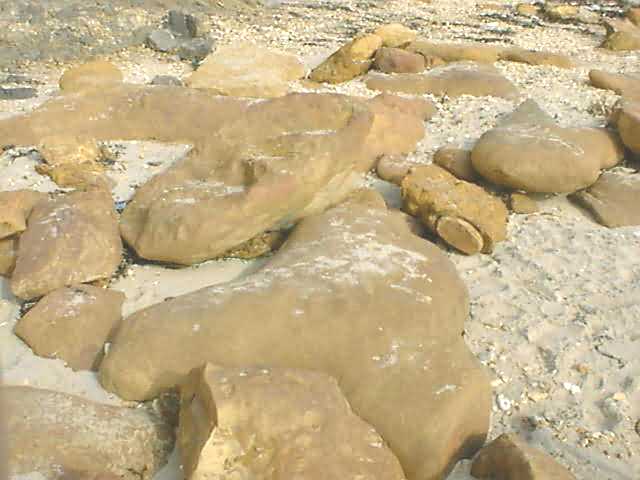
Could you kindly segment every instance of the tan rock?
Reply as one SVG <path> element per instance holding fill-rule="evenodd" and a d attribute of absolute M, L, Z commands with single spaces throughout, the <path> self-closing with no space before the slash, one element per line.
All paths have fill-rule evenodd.
<path fill-rule="evenodd" d="M 564 467 L 558 463 L 549 455 L 528 445 L 514 434 L 503 434 L 481 450 L 472 465 L 471 473 L 474 477 L 483 479 L 496 478 L 507 480 L 575 480 L 574 476 Z"/>
<path fill-rule="evenodd" d="M 640 101 L 640 73 L 632 74 L 619 74 L 611 73 L 599 70 L 591 70 L 589 73 L 590 82 L 594 87 L 611 90 L 626 99 Z"/>
<path fill-rule="evenodd" d="M 398 23 L 393 23 L 380 26 L 373 33 L 382 39 L 382 46 L 393 48 L 401 47 L 415 40 L 417 36 L 416 32 Z"/>
<path fill-rule="evenodd" d="M 509 99 L 514 99 L 519 96 L 517 88 L 495 68 L 468 62 L 462 62 L 435 68 L 423 74 L 401 74 L 393 75 L 371 74 L 366 82 L 368 88 L 385 92 L 395 92 L 411 94 L 423 94 L 446 95 L 450 97 L 457 97 L 462 95 L 485 96 L 491 96 Z"/>
<path fill-rule="evenodd" d="M 413 163 L 408 161 L 407 157 L 403 155 L 384 155 L 379 161 L 376 167 L 376 172 L 379 177 L 384 180 L 397 185 L 400 186 L 404 178 L 409 172 L 409 171 L 414 165 Z"/>
<path fill-rule="evenodd" d="M 382 93 L 367 102 L 370 106 L 380 104 L 391 109 L 403 114 L 413 116 L 425 121 L 429 120 L 433 116 L 437 113 L 437 108 L 434 102 L 426 98 L 420 97 L 402 97 L 397 95 Z"/>
<path fill-rule="evenodd" d="M 616 128 L 622 140 L 626 147 L 636 154 L 640 154 L 640 101 L 634 101 L 624 100 L 618 103 L 611 117 L 611 122 Z"/>
<path fill-rule="evenodd" d="M 211 90 L 215 94 L 242 97 L 277 97 L 285 95 L 289 89 L 289 82 L 303 77 L 305 73 L 302 63 L 294 56 L 249 43 L 240 43 L 219 48 L 208 56 L 200 66 L 185 82 L 188 87 Z"/>
<path fill-rule="evenodd" d="M 225 366 L 262 365 L 320 371 L 337 378 L 355 413 L 374 427 L 398 457 L 408 479 L 442 479 L 459 458 L 470 456 L 482 443 L 487 430 L 491 400 L 487 377 L 465 345 L 461 334 L 468 311 L 468 294 L 450 261 L 436 246 L 412 234 L 405 216 L 385 209 L 382 197 L 368 192 L 321 214 L 306 218 L 297 225 L 283 246 L 260 271 L 236 281 L 206 289 L 157 304 L 124 320 L 100 368 L 100 380 L 104 387 L 127 399 L 148 399 L 181 383 L 191 370 L 208 362 Z M 261 321 L 255 322 L 256 312 L 260 312 Z"/>
<path fill-rule="evenodd" d="M 94 475 L 109 473 L 125 480 L 150 480 L 165 462 L 174 444 L 172 428 L 144 408 L 131 409 L 98 404 L 68 394 L 20 386 L 2 386 L 1 388 L 6 408 L 7 433 L 10 440 L 8 447 L 8 462 L 10 476 L 37 472 L 48 480 L 58 479 L 62 473 L 83 472 L 90 478 Z"/>
<path fill-rule="evenodd" d="M 512 211 L 516 213 L 523 214 L 529 214 L 534 213 L 538 211 L 538 205 L 536 201 L 530 197 L 524 194 L 513 192 L 509 197 L 509 205 Z"/>
<path fill-rule="evenodd" d="M 58 136 L 48 136 L 42 139 L 38 147 L 39 152 L 46 163 L 52 166 L 64 164 L 73 164 L 75 165 L 87 162 L 92 163 L 98 161 L 101 157 L 101 152 L 99 147 L 95 141 L 89 138 L 85 138 L 67 135 L 62 135 Z"/>
<path fill-rule="evenodd" d="M 525 3 L 521 3 L 516 6 L 516 12 L 521 15 L 526 16 L 535 16 L 539 13 L 539 9 L 535 4 Z"/>
<path fill-rule="evenodd" d="M 108 87 L 119 84 L 123 82 L 123 73 L 113 64 L 106 61 L 93 61 L 70 68 L 64 72 L 59 82 L 60 89 L 66 94 L 78 92 L 84 90 L 98 90 L 104 87 Z"/>
<path fill-rule="evenodd" d="M 464 181 L 473 182 L 477 181 L 479 177 L 472 164 L 471 159 L 471 151 L 466 149 L 454 146 L 444 146 L 435 152 L 432 162 L 448 171 L 456 177 Z"/>
<path fill-rule="evenodd" d="M 397 48 L 385 48 L 378 49 L 375 56 L 374 63 L 374 67 L 378 70 L 385 73 L 418 73 L 425 70 L 425 58 L 421 55 Z"/>
<path fill-rule="evenodd" d="M 27 220 L 35 204 L 47 197 L 44 193 L 38 192 L 31 190 L 19 190 L 15 191 L 10 191 L 0 192 L 0 239 L 6 238 L 22 232 L 27 228 Z"/>
<path fill-rule="evenodd" d="M 627 19 L 607 19 L 603 22 L 606 29 L 606 37 L 601 47 L 611 50 L 616 51 L 640 50 L 640 28 Z"/>
<path fill-rule="evenodd" d="M 358 37 L 340 48 L 321 64 L 312 71 L 309 77 L 312 81 L 330 83 L 340 83 L 348 81 L 365 73 L 370 69 L 373 63 L 373 57 L 377 50 L 383 45 L 383 39 L 377 35 L 370 34 Z"/>
<path fill-rule="evenodd" d="M 574 194 L 573 198 L 580 204 L 589 210 L 600 224 L 612 228 L 640 225 L 640 175 L 634 174 L 633 175 L 613 172 L 605 172 L 599 178 L 596 183 L 585 190 Z"/>
<path fill-rule="evenodd" d="M 121 477 L 110 473 L 99 473 L 83 471 L 84 472 L 69 471 L 65 471 L 59 479 L 60 480 L 120 480 Z"/>
<path fill-rule="evenodd" d="M 108 193 L 100 191 L 78 192 L 60 196 L 50 201 L 38 203 L 32 211 L 27 229 L 20 237 L 17 261 L 11 282 L 11 289 L 16 296 L 23 299 L 31 299 L 48 293 L 62 287 L 109 277 L 114 273 L 120 262 L 122 249 L 112 198 Z"/>
<path fill-rule="evenodd" d="M 114 182 L 104 174 L 105 170 L 103 166 L 96 162 L 85 162 L 76 165 L 74 164 L 66 163 L 53 166 L 42 164 L 37 165 L 35 169 L 40 174 L 49 176 L 57 185 L 63 188 L 73 188 L 81 190 L 88 190 L 94 188 L 102 189 L 109 192 L 114 186 Z"/>
<path fill-rule="evenodd" d="M 426 57 L 437 57 L 448 63 L 453 62 L 468 61 L 482 63 L 493 63 L 499 60 L 500 53 L 503 51 L 504 47 L 479 44 L 472 44 L 436 43 L 423 40 L 416 40 L 406 47 L 407 51 L 418 53 Z"/>
<path fill-rule="evenodd" d="M 61 359 L 74 370 L 87 370 L 96 369 L 102 357 L 104 345 L 119 323 L 124 296 L 121 292 L 85 285 L 59 289 L 45 296 L 19 320 L 14 330 L 17 336 L 26 342 L 38 356 Z"/>
<path fill-rule="evenodd" d="M 563 192 L 569 193 L 587 187 L 596 181 L 602 168 L 611 168 L 623 158 L 623 152 L 617 139 L 605 129 L 587 128 L 562 128 L 533 101 L 529 100 L 522 104 L 512 113 L 503 118 L 497 127 L 483 134 L 472 150 L 472 164 L 475 170 L 486 179 L 498 185 L 528 192 L 550 193 Z"/>
<path fill-rule="evenodd" d="M 561 21 L 574 20 L 578 18 L 580 13 L 579 7 L 573 5 L 567 4 L 559 4 L 548 2 L 544 4 L 543 11 L 546 17 L 554 21 Z"/>
<path fill-rule="evenodd" d="M 575 66 L 573 61 L 567 56 L 563 54 L 539 51 L 529 50 L 516 47 L 513 47 L 507 48 L 499 55 L 501 60 L 524 63 L 531 65 L 545 65 L 563 68 L 572 68 Z"/>
<path fill-rule="evenodd" d="M 347 478 L 397 480 L 405 479 L 400 463 L 374 429 L 353 413 L 334 379 L 324 373 L 300 370 L 273 368 L 223 368 L 208 364 L 193 371 L 181 389 L 180 427 L 178 437 L 186 479 L 209 478 L 228 480 L 235 478 L 265 478 L 283 480 L 295 478 L 331 480 L 342 480 Z"/>
<path fill-rule="evenodd" d="M 265 232 L 249 240 L 243 244 L 225 253 L 223 257 L 246 259 L 253 259 L 268 254 L 277 249 L 281 246 L 285 239 L 285 235 L 284 232 L 279 231 L 275 232 Z"/>
<path fill-rule="evenodd" d="M 636 26 L 640 26 L 640 7 L 636 7 L 638 8 L 629 8 L 626 13 L 626 17 Z"/>
<path fill-rule="evenodd" d="M 506 238 L 507 210 L 502 201 L 486 192 L 483 188 L 457 178 L 438 165 L 426 165 L 413 168 L 402 182 L 403 210 L 421 220 L 425 226 L 437 234 L 450 245 L 467 254 L 474 254 L 480 252 L 491 253 L 496 243 Z"/>
<path fill-rule="evenodd" d="M 14 269 L 17 255 L 18 245 L 18 237 L 9 237 L 0 240 L 0 276 L 10 276 Z"/>

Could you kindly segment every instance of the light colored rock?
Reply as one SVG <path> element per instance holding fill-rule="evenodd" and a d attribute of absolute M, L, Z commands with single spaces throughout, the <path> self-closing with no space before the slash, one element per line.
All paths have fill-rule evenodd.
<path fill-rule="evenodd" d="M 75 165 L 88 162 L 93 163 L 97 161 L 101 158 L 101 154 L 99 146 L 93 139 L 87 138 L 77 137 L 69 135 L 62 135 L 58 136 L 48 136 L 42 139 L 38 147 L 39 152 L 46 163 L 52 166 L 67 164 L 73 164 Z"/>
<path fill-rule="evenodd" d="M 41 296 L 62 287 L 109 277 L 114 273 L 120 262 L 122 249 L 112 198 L 108 193 L 101 191 L 70 193 L 36 205 L 31 213 L 27 230 L 20 237 L 17 261 L 11 282 L 11 289 L 16 296 L 23 299 L 30 299 Z"/>
<path fill-rule="evenodd" d="M 376 167 L 376 172 L 381 179 L 400 186 L 404 178 L 409 172 L 409 171 L 414 164 L 408 161 L 407 157 L 403 155 L 384 155 L 379 161 Z"/>
<path fill-rule="evenodd" d="M 617 138 L 605 129 L 589 128 L 562 128 L 533 101 L 529 100 L 522 104 L 512 113 L 503 118 L 497 127 L 485 133 L 474 146 L 471 157 L 474 169 L 486 179 L 498 185 L 528 192 L 549 193 L 565 192 L 569 193 L 587 187 L 595 182 L 603 168 L 609 168 L 617 164 L 623 157 L 623 152 Z"/>
<path fill-rule="evenodd" d="M 107 61 L 93 61 L 70 68 L 64 72 L 59 81 L 59 88 L 66 94 L 78 92 L 84 90 L 95 90 L 119 84 L 123 82 L 123 74 L 115 65 Z"/>
<path fill-rule="evenodd" d="M 87 475 L 111 473 L 125 480 L 150 480 L 158 469 L 165 463 L 174 443 L 172 428 L 144 408 L 133 409 L 103 405 L 87 401 L 79 397 L 52 391 L 19 386 L 2 386 L 1 389 L 6 410 L 7 434 L 11 440 L 8 446 L 8 462 L 10 476 L 38 472 L 47 480 L 55 480 L 66 473 L 83 472 Z"/>
<path fill-rule="evenodd" d="M 121 320 L 121 310 L 124 299 L 123 293 L 87 285 L 81 285 L 54 291 L 44 297 L 20 319 L 15 328 L 15 334 L 27 343 L 37 355 L 50 358 L 59 358 L 74 370 L 87 370 L 96 369 L 102 357 L 104 345 Z"/>
<path fill-rule="evenodd" d="M 438 235 L 450 245 L 467 254 L 474 254 L 480 252 L 491 253 L 496 243 L 506 239 L 506 229 L 508 212 L 502 200 L 488 193 L 482 188 L 474 184 L 460 180 L 438 165 L 426 165 L 412 168 L 408 175 L 402 181 L 403 210 L 420 219 L 425 226 Z"/>
<path fill-rule="evenodd" d="M 379 49 L 376 53 L 374 61 L 374 67 L 378 70 L 385 73 L 418 73 L 425 70 L 425 58 L 421 55 L 396 48 L 388 48 L 384 47 Z"/>
<path fill-rule="evenodd" d="M 606 37 L 601 47 L 611 50 L 616 51 L 640 50 L 640 28 L 627 19 L 607 19 L 603 22 L 606 29 Z"/>
<path fill-rule="evenodd" d="M 124 320 L 100 369 L 102 386 L 126 399 L 148 399 L 181 383 L 191 370 L 208 362 L 229 367 L 253 365 L 307 369 L 324 372 L 336 378 L 356 414 L 376 428 L 399 459 L 408 478 L 431 480 L 442 479 L 459 458 L 470 456 L 482 443 L 487 430 L 491 398 L 486 376 L 464 344 L 461 333 L 468 310 L 468 295 L 451 262 L 436 246 L 412 234 L 405 215 L 387 209 L 381 196 L 367 192 L 319 215 L 308 217 L 297 225 L 285 244 L 261 270 L 241 279 L 169 300 L 141 311 Z"/>
<path fill-rule="evenodd" d="M 302 63 L 294 56 L 271 50 L 264 47 L 249 43 L 241 43 L 232 45 L 220 47 L 206 58 L 196 71 L 186 79 L 185 84 L 191 88 L 207 89 L 219 95 L 224 95 L 242 97 L 277 97 L 285 95 L 289 89 L 289 82 L 303 77 L 305 73 Z"/>
<path fill-rule="evenodd" d="M 518 14 L 526 16 L 536 16 L 539 12 L 537 5 L 529 3 L 521 3 L 516 6 L 516 10 Z"/>
<path fill-rule="evenodd" d="M 383 39 L 377 35 L 371 34 L 367 34 L 356 38 L 339 49 L 312 71 L 309 77 L 312 81 L 327 83 L 342 83 L 357 77 L 367 72 L 371 67 L 373 63 L 373 57 L 377 50 L 383 45 Z"/>
<path fill-rule="evenodd" d="M 284 232 L 276 231 L 278 232 L 265 232 L 249 240 L 243 244 L 225 253 L 223 257 L 250 259 L 256 258 L 267 254 L 279 248 L 286 238 Z"/>
<path fill-rule="evenodd" d="M 640 7 L 635 7 L 637 8 L 631 8 L 626 12 L 626 16 L 634 25 L 639 26 L 640 26 Z"/>
<path fill-rule="evenodd" d="M 180 424 L 178 438 L 186 479 L 214 478 L 224 480 L 239 478 L 267 478 L 275 480 L 298 478 L 312 480 L 340 480 L 354 478 L 365 480 L 401 480 L 405 478 L 398 460 L 373 428 L 353 413 L 334 379 L 324 373 L 301 370 L 273 368 L 223 368 L 208 364 L 193 371 L 181 389 Z"/>
<path fill-rule="evenodd" d="M 114 182 L 104 174 L 104 167 L 97 163 L 86 162 L 77 165 L 69 164 L 62 164 L 54 166 L 50 166 L 45 164 L 38 164 L 35 169 L 38 173 L 49 176 L 57 185 L 63 188 L 72 188 L 80 190 L 101 189 L 109 191 L 113 188 Z"/>
<path fill-rule="evenodd" d="M 426 57 L 438 57 L 448 63 L 453 62 L 468 61 L 482 63 L 493 63 L 499 60 L 500 53 L 503 51 L 504 47 L 479 44 L 436 43 L 424 40 L 417 40 L 407 46 L 407 50 L 413 52 L 418 53 Z"/>
<path fill-rule="evenodd" d="M 420 97 L 402 97 L 397 95 L 382 93 L 368 101 L 369 106 L 374 106 L 379 104 L 405 115 L 413 116 L 425 121 L 431 119 L 437 112 L 437 108 L 434 102 L 426 98 Z"/>
<path fill-rule="evenodd" d="M 572 68 L 575 66 L 573 61 L 567 56 L 563 54 L 531 50 L 515 47 L 509 47 L 499 54 L 500 60 L 529 64 L 530 65 L 538 65 L 553 66 L 563 68 Z"/>
<path fill-rule="evenodd" d="M 576 480 L 574 476 L 563 466 L 558 463 L 549 455 L 528 445 L 514 434 L 503 434 L 482 449 L 472 464 L 471 473 L 474 477 L 484 479 L 496 478 L 504 480 Z"/>
<path fill-rule="evenodd" d="M 626 99 L 640 101 L 640 73 L 632 74 L 619 74 L 607 72 L 599 70 L 591 70 L 589 73 L 590 82 L 594 87 L 611 90 Z"/>
<path fill-rule="evenodd" d="M 636 154 L 640 154 L 640 101 L 634 101 L 624 100 L 619 102 L 611 116 L 611 122 L 616 128 L 622 140 L 626 147 Z"/>
<path fill-rule="evenodd" d="M 18 237 L 10 237 L 8 238 L 0 239 L 0 276 L 10 276 L 14 269 L 17 255 L 18 243 Z"/>
<path fill-rule="evenodd" d="M 15 191 L 10 191 L 0 192 L 0 240 L 23 232 L 27 227 L 27 220 L 34 206 L 39 202 L 47 198 L 46 194 L 30 190 L 19 190 Z"/>
<path fill-rule="evenodd" d="M 471 159 L 471 152 L 470 150 L 454 146 L 444 146 L 434 153 L 433 162 L 448 171 L 456 177 L 467 182 L 473 182 L 477 181 L 479 177 L 472 164 Z"/>
<path fill-rule="evenodd" d="M 398 23 L 393 23 L 380 26 L 373 33 L 382 39 L 382 46 L 386 47 L 395 48 L 401 47 L 415 40 L 417 36 L 416 32 Z"/>
<path fill-rule="evenodd" d="M 537 202 L 530 197 L 524 194 L 518 193 L 512 193 L 509 197 L 509 205 L 512 211 L 516 213 L 523 214 L 529 214 L 537 212 L 539 209 Z"/>
<path fill-rule="evenodd" d="M 543 11 L 544 15 L 551 20 L 555 21 L 559 21 L 574 20 L 578 18 L 581 10 L 577 6 L 563 3 L 558 4 L 556 3 L 548 2 L 544 4 Z"/>

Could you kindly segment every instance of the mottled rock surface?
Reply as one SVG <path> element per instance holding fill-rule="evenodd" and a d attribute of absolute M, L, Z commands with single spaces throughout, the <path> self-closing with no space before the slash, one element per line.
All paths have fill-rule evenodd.
<path fill-rule="evenodd" d="M 72 67 L 65 71 L 59 82 L 59 86 L 62 91 L 67 94 L 85 90 L 98 89 L 105 87 L 119 84 L 123 82 L 123 74 L 115 65 L 110 62 L 98 60 Z"/>
<path fill-rule="evenodd" d="M 376 52 L 383 44 L 383 39 L 377 35 L 371 34 L 358 37 L 340 48 L 310 73 L 309 78 L 315 82 L 338 83 L 342 83 L 357 77 L 367 72 L 371 67 L 373 63 L 373 58 Z"/>
<path fill-rule="evenodd" d="M 45 194 L 31 190 L 19 190 L 15 191 L 10 191 L 0 192 L 0 239 L 22 233 L 27 227 L 27 220 L 34 206 L 39 202 L 47 198 Z"/>

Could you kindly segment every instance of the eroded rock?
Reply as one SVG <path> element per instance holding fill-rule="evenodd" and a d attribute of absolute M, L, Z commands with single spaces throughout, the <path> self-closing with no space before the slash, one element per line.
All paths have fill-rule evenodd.
<path fill-rule="evenodd" d="M 376 29 L 373 33 L 381 38 L 383 47 L 398 48 L 403 46 L 415 40 L 417 35 L 415 31 L 408 28 L 403 25 L 396 23 L 383 25 Z"/>
<path fill-rule="evenodd" d="M 7 237 L 9 238 L 0 239 L 0 276 L 10 276 L 14 269 L 17 255 L 18 243 L 18 237 Z"/>
<path fill-rule="evenodd" d="M 612 90 L 619 95 L 626 99 L 640 101 L 640 73 L 636 74 L 619 74 L 607 72 L 599 70 L 590 70 L 589 75 L 590 83 L 597 88 Z"/>
<path fill-rule="evenodd" d="M 340 480 L 348 478 L 402 480 L 404 476 L 399 462 L 375 430 L 353 413 L 334 379 L 324 373 L 290 369 L 256 368 L 223 368 L 209 364 L 193 371 L 181 389 L 180 427 L 178 437 L 186 479 L 207 478 L 231 479 L 236 478 L 267 478 L 284 480 L 294 478 Z"/>
<path fill-rule="evenodd" d="M 640 154 L 640 101 L 636 101 L 622 100 L 616 107 L 611 117 L 611 122 L 616 128 L 625 146 L 631 150 L 634 154 Z"/>
<path fill-rule="evenodd" d="M 15 191 L 10 191 L 0 192 L 0 240 L 21 233 L 27 228 L 27 220 L 34 206 L 39 202 L 47 198 L 47 194 L 31 190 L 19 190 Z"/>
<path fill-rule="evenodd" d="M 77 92 L 84 90 L 94 90 L 119 84 L 123 82 L 123 73 L 113 64 L 106 61 L 94 61 L 76 66 L 69 69 L 64 72 L 59 81 L 59 87 L 65 94 Z"/>
<path fill-rule="evenodd" d="M 373 34 L 368 34 L 356 38 L 336 51 L 331 56 L 318 66 L 310 73 L 309 78 L 313 81 L 327 83 L 342 83 L 357 77 L 367 72 L 371 67 L 373 63 L 373 57 L 378 49 L 383 45 L 383 40 L 380 36 Z"/>
<path fill-rule="evenodd" d="M 640 49 L 640 28 L 627 19 L 607 19 L 603 22 L 606 29 L 606 37 L 601 47 L 611 50 L 618 51 L 636 50 Z"/>
<path fill-rule="evenodd" d="M 325 372 L 335 377 L 355 412 L 378 431 L 399 459 L 408 478 L 435 480 L 444 477 L 457 459 L 471 455 L 482 444 L 486 434 L 491 400 L 487 377 L 465 345 L 461 333 L 468 310 L 468 295 L 452 264 L 436 246 L 412 234 L 404 214 L 387 210 L 381 197 L 368 192 L 319 215 L 308 217 L 298 224 L 284 245 L 261 270 L 243 279 L 211 287 L 152 306 L 124 320 L 100 369 L 100 380 L 104 387 L 127 399 L 148 399 L 180 384 L 191 370 L 208 362 L 230 367 L 250 365 L 308 369 Z M 260 321 L 256 322 L 255 312 L 260 312 Z"/>
<path fill-rule="evenodd" d="M 402 181 L 414 164 L 408 161 L 407 157 L 403 155 L 384 155 L 379 161 L 376 167 L 376 172 L 380 178 L 384 180 L 399 186 L 401 185 Z"/>
<path fill-rule="evenodd" d="M 374 67 L 378 70 L 385 73 L 418 73 L 425 70 L 425 60 L 423 56 L 397 48 L 385 48 L 379 49 L 376 53 L 374 61 Z"/>
<path fill-rule="evenodd" d="M 7 435 L 11 440 L 8 446 L 8 463 L 10 476 L 38 472 L 47 480 L 55 480 L 66 472 L 84 472 L 87 476 L 108 473 L 126 480 L 150 480 L 158 469 L 165 463 L 174 443 L 172 428 L 143 408 L 133 409 L 103 405 L 87 401 L 79 397 L 52 391 L 19 386 L 2 386 L 4 407 L 9 414 L 4 417 L 7 422 Z"/>

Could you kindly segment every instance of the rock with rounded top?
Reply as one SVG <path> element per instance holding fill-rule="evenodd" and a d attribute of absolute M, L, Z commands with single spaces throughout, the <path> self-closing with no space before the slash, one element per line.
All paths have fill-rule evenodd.
<path fill-rule="evenodd" d="M 515 192 L 510 194 L 509 199 L 509 206 L 514 213 L 523 214 L 529 214 L 537 212 L 539 208 L 537 202 L 529 196 L 525 194 Z"/>
<path fill-rule="evenodd" d="M 181 402 L 178 439 L 186 479 L 208 478 L 231 479 L 239 475 L 254 478 L 288 479 L 297 477 L 312 480 L 341 480 L 346 478 L 400 480 L 405 478 L 398 460 L 373 428 L 353 413 L 334 378 L 320 372 L 281 368 L 226 368 L 207 364 L 200 368 L 194 369 L 180 389 Z M 250 455 L 255 450 L 260 455 Z"/>
<path fill-rule="evenodd" d="M 561 68 L 572 68 L 575 66 L 573 61 L 567 56 L 563 54 L 549 52 L 530 50 L 517 47 L 508 47 L 500 55 L 500 60 L 524 63 L 531 65 L 538 65 L 553 66 Z"/>
<path fill-rule="evenodd" d="M 472 164 L 471 159 L 471 150 L 466 149 L 459 147 L 450 145 L 442 147 L 434 154 L 433 163 L 445 169 L 459 179 L 469 182 L 476 182 L 479 177 Z"/>
<path fill-rule="evenodd" d="M 482 63 L 494 63 L 499 60 L 500 53 L 503 51 L 504 47 L 479 44 L 436 43 L 420 39 L 413 42 L 406 47 L 407 51 L 418 53 L 426 57 L 437 57 L 448 63 L 453 62 L 468 61 Z"/>
<path fill-rule="evenodd" d="M 514 434 L 503 434 L 483 448 L 473 462 L 470 474 L 476 478 L 485 479 L 499 478 L 505 480 L 576 480 L 574 476 L 564 467 L 547 454 L 530 446 Z"/>
<path fill-rule="evenodd" d="M 110 86 L 119 84 L 123 82 L 123 74 L 115 65 L 107 61 L 93 61 L 70 68 L 64 72 L 59 82 L 59 86 L 63 93 L 73 93 L 84 90 L 91 90 L 100 89 L 106 86 Z"/>
<path fill-rule="evenodd" d="M 498 198 L 488 193 L 481 187 L 457 178 L 438 165 L 425 165 L 412 168 L 408 175 L 402 181 L 403 208 L 407 213 L 420 219 L 427 228 L 436 233 L 448 244 L 469 255 L 480 252 L 490 253 L 496 244 L 506 238 L 507 210 L 503 202 Z"/>
<path fill-rule="evenodd" d="M 358 37 L 341 47 L 310 73 L 309 77 L 312 81 L 326 83 L 342 83 L 353 79 L 367 72 L 371 67 L 373 63 L 373 58 L 376 52 L 383 44 L 383 40 L 380 36 L 373 34 L 366 34 Z"/>
<path fill-rule="evenodd" d="M 79 285 L 53 291 L 44 297 L 20 319 L 15 328 L 15 334 L 27 343 L 37 355 L 49 358 L 59 358 L 74 370 L 96 370 L 102 357 L 104 345 L 119 323 L 124 296 L 121 292 L 85 285 Z"/>
<path fill-rule="evenodd" d="M 418 73 L 425 70 L 425 60 L 423 56 L 402 49 L 382 47 L 376 52 L 374 62 L 374 67 L 378 70 L 385 73 Z"/>
<path fill-rule="evenodd" d="M 382 39 L 382 46 L 386 47 L 395 48 L 401 47 L 415 40 L 417 36 L 417 33 L 404 25 L 396 23 L 381 25 L 373 33 Z"/>
<path fill-rule="evenodd" d="M 150 48 L 158 52 L 167 53 L 175 51 L 179 44 L 179 43 L 171 31 L 163 29 L 158 29 L 150 32 L 146 39 L 146 45 Z"/>
<path fill-rule="evenodd" d="M 376 172 L 379 177 L 384 180 L 394 184 L 400 186 L 405 176 L 407 175 L 414 164 L 408 160 L 406 156 L 402 155 L 384 155 L 379 160 L 376 167 Z"/>
<path fill-rule="evenodd" d="M 581 10 L 577 6 L 564 3 L 560 3 L 546 2 L 543 7 L 543 12 L 545 16 L 551 20 L 556 21 L 561 21 L 574 20 L 578 18 Z"/>
<path fill-rule="evenodd" d="M 586 187 L 594 183 L 600 174 L 600 170 L 614 166 L 623 158 L 623 150 L 617 138 L 606 129 L 592 128 L 562 128 L 531 99 L 522 104 L 512 113 L 503 118 L 495 128 L 483 134 L 472 150 L 471 158 L 474 169 L 484 178 L 498 185 L 527 192 L 550 193 L 569 193 Z"/>
<path fill-rule="evenodd" d="M 630 74 L 620 74 L 597 70 L 591 70 L 589 73 L 590 82 L 594 87 L 611 90 L 626 99 L 640 101 L 640 73 Z"/>
<path fill-rule="evenodd" d="M 435 103 L 429 99 L 416 96 L 413 97 L 401 96 L 385 93 L 381 93 L 368 101 L 368 105 L 370 106 L 379 104 L 400 113 L 413 116 L 425 121 L 431 119 L 437 112 L 437 108 Z"/>
<path fill-rule="evenodd" d="M 386 208 L 379 194 L 364 192 L 330 210 L 304 219 L 296 226 L 283 247 L 260 270 L 236 281 L 208 288 L 152 306 L 124 320 L 99 371 L 102 386 L 126 399 L 149 399 L 182 383 L 191 370 L 208 362 L 228 367 L 254 365 L 315 370 L 335 377 L 356 414 L 375 428 L 398 458 L 408 479 L 435 480 L 445 477 L 458 459 L 472 455 L 483 442 L 487 431 L 491 400 L 487 377 L 465 345 L 461 334 L 468 311 L 468 294 L 452 263 L 436 246 L 413 234 L 404 214 Z M 282 338 L 296 338 L 295 342 L 282 342 Z M 262 321 L 254 321 L 259 310 Z"/>
<path fill-rule="evenodd" d="M 20 386 L 1 386 L 4 408 L 8 413 L 5 417 L 8 439 L 8 458 L 9 474 L 17 476 L 37 472 L 48 480 L 53 480 L 65 475 L 81 472 L 89 478 L 99 474 L 112 474 L 124 480 L 149 480 L 165 464 L 174 442 L 173 428 L 144 407 L 135 409 L 97 404 L 69 394 Z"/>
<path fill-rule="evenodd" d="M 15 267 L 18 245 L 18 237 L 15 236 L 2 239 L 0 239 L 0 276 L 10 276 Z"/>
<path fill-rule="evenodd" d="M 606 29 L 606 37 L 602 45 L 603 48 L 615 51 L 619 51 L 640 50 L 640 28 L 628 19 L 607 19 L 603 22 Z"/>
<path fill-rule="evenodd" d="M 640 154 L 640 101 L 627 100 L 623 99 L 616 106 L 611 116 L 610 122 L 615 126 L 625 146 L 635 154 Z"/>
<path fill-rule="evenodd" d="M 27 227 L 27 220 L 34 206 L 41 201 L 47 198 L 46 194 L 32 190 L 21 190 L 0 192 L 0 240 L 23 232 Z"/>

